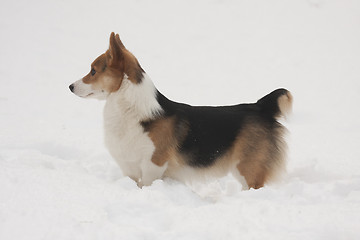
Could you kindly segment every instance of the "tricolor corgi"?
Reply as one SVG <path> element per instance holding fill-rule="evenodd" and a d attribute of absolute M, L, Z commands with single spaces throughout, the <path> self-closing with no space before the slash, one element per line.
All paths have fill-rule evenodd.
<path fill-rule="evenodd" d="M 133 54 L 127 50 L 117 34 L 111 33 L 109 49 L 92 63 L 90 72 L 84 77 L 69 86 L 70 90 L 78 96 L 85 98 L 94 98 L 106 100 L 104 112 L 105 143 L 110 153 L 120 167 L 124 175 L 136 181 L 139 187 L 151 185 L 154 180 L 169 177 L 187 183 L 198 177 L 211 176 L 219 177 L 230 173 L 242 183 L 243 189 L 258 188 L 279 176 L 285 169 L 286 144 L 283 137 L 286 130 L 278 121 L 279 117 L 284 117 L 290 112 L 292 105 L 292 95 L 285 89 L 277 89 L 254 103 L 215 107 L 205 106 L 192 106 L 171 101 L 158 91 Z"/>

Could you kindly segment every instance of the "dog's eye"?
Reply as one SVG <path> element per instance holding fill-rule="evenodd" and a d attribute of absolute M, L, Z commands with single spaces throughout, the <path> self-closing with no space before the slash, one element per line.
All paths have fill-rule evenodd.
<path fill-rule="evenodd" d="M 94 76 L 96 72 L 97 71 L 93 68 L 92 68 L 90 73 L 91 73 L 92 76 Z"/>

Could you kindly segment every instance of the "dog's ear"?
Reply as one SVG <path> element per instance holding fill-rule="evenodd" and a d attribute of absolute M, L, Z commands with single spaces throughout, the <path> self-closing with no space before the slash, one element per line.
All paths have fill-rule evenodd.
<path fill-rule="evenodd" d="M 109 51 L 107 51 L 108 59 L 110 67 L 111 66 L 115 66 L 119 64 L 123 61 L 124 58 L 123 51 L 121 48 L 122 42 L 120 46 L 119 42 L 118 42 L 115 37 L 115 33 L 113 31 L 110 36 L 110 40 Z"/>
<path fill-rule="evenodd" d="M 116 34 L 115 37 L 116 41 L 119 45 L 121 49 L 126 49 L 124 45 L 120 39 L 119 34 Z"/>

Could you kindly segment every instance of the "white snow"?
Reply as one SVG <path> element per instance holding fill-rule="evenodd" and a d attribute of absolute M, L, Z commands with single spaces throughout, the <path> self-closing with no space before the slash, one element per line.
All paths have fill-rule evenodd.
<path fill-rule="evenodd" d="M 360 149 L 359 145 L 360 123 L 360 2 L 356 0 L 241 0 L 114 1 L 64 1 L 3 1 L 0 5 L 0 127 L 0 240 L 63 239 L 301 239 L 360 239 Z M 134 54 L 160 90 L 171 99 L 196 105 L 220 105 L 255 101 L 275 88 L 285 87 L 292 91 L 295 99 L 293 115 L 285 124 L 290 132 L 288 173 L 283 182 L 257 190 L 241 191 L 241 186 L 230 176 L 214 182 L 188 186 L 170 179 L 158 180 L 151 186 L 140 189 L 129 178 L 125 178 L 104 147 L 103 141 L 102 116 L 103 102 L 78 98 L 69 91 L 68 85 L 85 75 L 90 69 L 90 62 L 107 49 L 109 36 L 112 31 L 118 32 L 124 43 Z"/>

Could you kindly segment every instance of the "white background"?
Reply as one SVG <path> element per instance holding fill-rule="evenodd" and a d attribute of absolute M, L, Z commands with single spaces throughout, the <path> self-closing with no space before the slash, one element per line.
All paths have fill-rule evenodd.
<path fill-rule="evenodd" d="M 0 9 L 0 240 L 57 239 L 284 239 L 359 239 L 360 191 L 360 149 L 359 145 L 360 123 L 360 2 L 356 0 L 251 0 L 167 1 L 163 0 L 109 1 L 30 1 L 1 1 Z M 195 105 L 224 105 L 255 101 L 276 88 L 285 87 L 293 93 L 295 99 L 293 116 L 285 123 L 290 132 L 288 173 L 283 182 L 257 190 L 240 191 L 241 186 L 230 176 L 214 182 L 188 186 L 168 179 L 156 181 L 152 186 L 140 189 L 129 179 L 124 177 L 103 146 L 102 127 L 102 110 L 104 102 L 78 98 L 69 91 L 68 85 L 90 72 L 90 63 L 108 48 L 108 37 L 112 31 L 119 33 L 124 44 L 136 56 L 159 90 L 171 99 Z"/>

